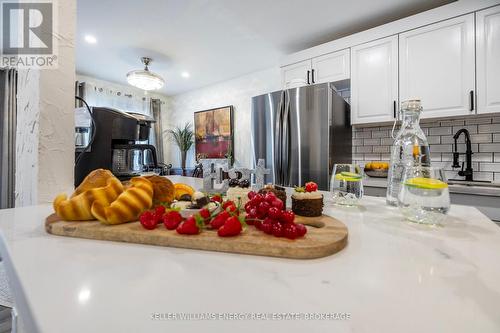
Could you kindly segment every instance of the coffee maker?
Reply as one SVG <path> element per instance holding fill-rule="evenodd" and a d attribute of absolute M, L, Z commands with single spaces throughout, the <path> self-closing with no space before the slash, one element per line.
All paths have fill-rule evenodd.
<path fill-rule="evenodd" d="M 92 107 L 92 113 L 93 127 L 88 146 L 83 149 L 77 149 L 76 153 L 75 174 L 75 186 L 79 185 L 89 172 L 99 168 L 110 169 L 114 175 L 123 180 L 139 175 L 147 168 L 158 168 L 158 163 L 156 153 L 156 149 L 153 145 L 140 143 L 149 139 L 150 129 L 154 119 L 141 114 L 123 112 L 115 109 L 100 107 Z"/>

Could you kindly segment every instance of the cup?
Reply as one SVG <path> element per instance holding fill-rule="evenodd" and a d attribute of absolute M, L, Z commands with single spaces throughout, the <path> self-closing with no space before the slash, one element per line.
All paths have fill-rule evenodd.
<path fill-rule="evenodd" d="M 450 198 L 448 186 L 444 171 L 440 168 L 421 166 L 414 166 L 405 168 L 403 172 L 402 182 L 398 197 L 398 205 L 404 217 L 410 221 L 418 223 L 433 225 L 440 225 L 446 217 L 450 207 Z"/>
<path fill-rule="evenodd" d="M 355 164 L 335 164 L 333 168 L 330 185 L 330 190 L 334 204 L 346 206 L 356 206 L 363 195 L 363 179 L 360 167 Z"/>

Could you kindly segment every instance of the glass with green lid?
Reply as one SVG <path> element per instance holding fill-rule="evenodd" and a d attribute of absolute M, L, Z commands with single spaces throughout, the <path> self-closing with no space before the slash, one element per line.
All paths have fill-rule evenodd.
<path fill-rule="evenodd" d="M 330 190 L 334 204 L 349 206 L 356 206 L 363 195 L 363 179 L 360 167 L 355 164 L 335 164 L 332 173 L 330 185 Z"/>

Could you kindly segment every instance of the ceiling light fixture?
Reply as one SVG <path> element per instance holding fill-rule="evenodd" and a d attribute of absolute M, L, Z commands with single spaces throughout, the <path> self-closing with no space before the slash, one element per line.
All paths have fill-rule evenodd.
<path fill-rule="evenodd" d="M 142 57 L 141 60 L 145 67 L 144 70 L 135 70 L 130 72 L 126 75 L 128 83 L 133 86 L 146 91 L 159 89 L 163 86 L 165 82 L 163 78 L 159 75 L 155 73 L 150 71 L 148 67 L 152 60 L 151 58 L 147 57 Z"/>
<path fill-rule="evenodd" d="M 181 76 L 184 78 L 189 78 L 190 76 L 189 72 L 184 71 L 184 72 L 181 73 Z"/>
<path fill-rule="evenodd" d="M 84 38 L 87 43 L 92 44 L 96 44 L 97 42 L 97 41 L 96 37 L 95 37 L 91 35 L 85 35 Z"/>

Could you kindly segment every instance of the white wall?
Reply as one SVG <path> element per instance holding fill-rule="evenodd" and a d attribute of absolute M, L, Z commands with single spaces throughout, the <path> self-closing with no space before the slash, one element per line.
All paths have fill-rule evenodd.
<path fill-rule="evenodd" d="M 73 189 L 74 173 L 74 111 L 75 52 L 74 47 L 76 24 L 76 0 L 57 1 L 58 19 L 58 26 L 54 34 L 58 41 L 58 68 L 42 70 L 21 70 L 19 74 L 18 91 L 18 123 L 16 143 L 16 206 L 22 206 L 50 202 L 60 192 L 69 192 Z"/>
<path fill-rule="evenodd" d="M 251 133 L 250 129 L 251 111 L 251 97 L 281 89 L 281 79 L 279 67 L 273 68 L 253 73 L 220 83 L 189 92 L 173 96 L 170 100 L 167 109 L 167 115 L 164 119 L 163 129 L 168 129 L 175 125 L 181 125 L 188 121 L 194 124 L 194 112 L 225 106 L 234 105 L 234 156 L 237 164 L 244 167 L 251 167 L 252 160 L 251 145 L 249 141 Z M 164 150 L 166 163 L 172 163 L 174 167 L 180 167 L 180 152 L 175 144 L 165 138 Z M 194 146 L 188 154 L 187 167 L 194 165 Z"/>
<path fill-rule="evenodd" d="M 76 80 L 80 82 L 86 82 L 95 87 L 104 87 L 115 91 L 119 91 L 123 94 L 131 94 L 134 96 L 142 96 L 152 98 L 159 99 L 165 103 L 165 109 L 169 98 L 170 97 L 159 93 L 151 92 L 146 93 L 142 90 L 129 85 L 125 85 L 109 81 L 103 80 L 89 76 L 77 73 L 76 76 Z"/>

